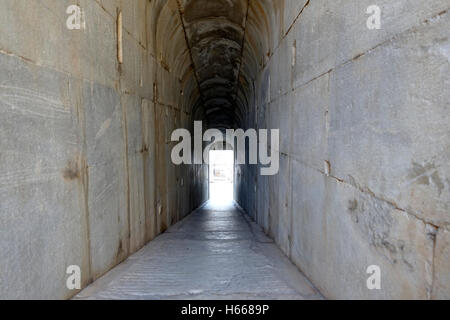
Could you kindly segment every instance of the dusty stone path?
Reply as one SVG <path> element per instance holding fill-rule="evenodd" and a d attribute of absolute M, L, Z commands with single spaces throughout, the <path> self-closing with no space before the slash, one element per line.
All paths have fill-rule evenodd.
<path fill-rule="evenodd" d="M 82 291 L 75 299 L 322 299 L 321 295 L 264 233 L 260 227 L 253 222 L 235 205 L 214 206 L 209 202 L 148 244 L 142 249 Z"/>

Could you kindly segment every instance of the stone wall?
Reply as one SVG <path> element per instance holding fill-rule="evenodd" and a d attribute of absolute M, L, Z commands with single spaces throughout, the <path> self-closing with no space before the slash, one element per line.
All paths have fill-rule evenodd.
<path fill-rule="evenodd" d="M 172 129 L 181 127 L 192 128 L 188 98 L 197 88 L 193 83 L 185 80 L 184 74 L 189 72 L 190 62 L 176 1 L 153 1 L 85 0 L 77 1 L 84 13 L 85 28 L 80 30 L 66 29 L 67 9 L 74 1 L 62 0 L 35 1 L 23 0 L 0 0 L 0 192 L 0 298 L 69 298 L 77 292 L 66 289 L 66 268 L 70 265 L 81 266 L 83 287 L 102 275 L 187 214 L 204 200 L 205 172 L 200 166 L 174 167 L 170 160 Z M 118 58 L 119 41 L 123 49 L 122 64 Z"/>
<path fill-rule="evenodd" d="M 450 206 L 450 92 L 448 88 L 450 81 L 450 4 L 447 0 L 417 1 L 402 0 L 308 1 L 280 1 L 279 10 L 272 10 L 264 24 L 258 23 L 260 8 L 270 1 L 250 2 L 247 50 L 260 46 L 261 56 L 253 59 L 259 62 L 247 116 L 247 127 L 280 128 L 280 173 L 276 176 L 261 177 L 257 167 L 239 167 L 237 193 L 240 204 L 249 212 L 292 260 L 328 298 L 370 298 L 433 299 L 450 298 Z M 366 8 L 375 3 L 382 9 L 381 30 L 368 30 Z M 366 268 L 377 264 L 381 269 L 381 290 L 368 290 Z M 254 30 L 260 30 L 266 28 L 266 40 L 255 41 Z"/>

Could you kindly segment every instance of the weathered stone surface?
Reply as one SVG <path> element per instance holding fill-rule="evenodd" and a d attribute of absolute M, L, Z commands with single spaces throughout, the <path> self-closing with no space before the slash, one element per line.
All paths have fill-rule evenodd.
<path fill-rule="evenodd" d="M 437 299 L 450 299 L 450 231 L 445 229 L 441 229 L 437 232 L 436 241 L 436 246 L 434 255 L 434 273 L 433 284 L 434 282 L 432 298 Z"/>
<path fill-rule="evenodd" d="M 161 232 L 157 227 L 156 214 L 158 206 L 156 192 L 157 185 L 169 187 L 163 196 L 170 207 L 165 213 L 166 228 L 183 217 L 204 200 L 208 190 L 204 175 L 194 175 L 194 170 L 206 169 L 186 166 L 163 171 L 156 168 L 158 155 L 166 163 L 170 162 L 170 146 L 166 144 L 174 127 L 188 127 L 192 105 L 189 101 L 195 96 L 196 84 L 190 72 L 191 65 L 176 1 L 134 1 L 127 3 L 113 0 L 79 1 L 87 28 L 79 30 L 68 30 L 66 9 L 72 2 L 50 0 L 39 2 L 0 0 L 0 31 L 0 183 L 1 257 L 0 298 L 69 298 L 77 292 L 66 288 L 66 268 L 70 265 L 80 265 L 83 287 L 112 268 Z M 117 16 L 120 11 L 123 17 L 123 64 L 117 61 Z M 155 104 L 159 101 L 159 111 L 168 119 L 156 118 Z M 157 128 L 160 124 L 165 127 L 160 141 Z M 163 153 L 157 154 L 156 142 L 163 146 Z M 174 35 L 173 41 L 166 41 L 167 31 Z M 190 197 L 190 191 L 200 185 L 200 190 Z M 166 52 L 165 56 L 158 56 L 157 52 Z M 164 125 L 170 117 L 171 125 Z"/>
<path fill-rule="evenodd" d="M 144 165 L 148 164 L 144 162 L 144 153 L 146 152 L 143 139 L 144 133 L 142 125 L 143 121 L 142 104 L 140 97 L 129 95 L 123 95 L 122 102 L 126 122 L 127 156 L 126 164 L 128 175 L 128 185 L 129 201 L 128 205 L 129 214 L 128 218 L 129 222 L 129 230 L 130 244 L 129 242 L 130 253 L 135 252 L 145 244 L 146 228 L 145 191 L 145 184 Z"/>
<path fill-rule="evenodd" d="M 283 1 L 284 9 L 272 10 L 268 1 L 252 3 L 249 11 L 248 46 L 243 59 L 250 67 L 243 76 L 254 81 L 254 87 L 249 89 L 248 97 L 254 95 L 257 115 L 250 115 L 249 127 L 266 128 L 280 128 L 281 157 L 285 166 L 290 163 L 290 179 L 284 179 L 287 168 L 282 167 L 277 177 L 257 178 L 256 199 L 250 195 L 252 187 L 239 193 L 239 201 L 248 212 L 256 200 L 257 213 L 255 218 L 328 298 L 428 298 L 448 296 L 445 271 L 448 222 L 449 163 L 448 98 L 448 39 L 448 1 L 399 1 L 378 2 L 382 10 L 382 29 L 370 31 L 366 26 L 368 1 L 309 1 Z M 381 267 L 384 286 L 381 291 L 368 291 L 365 285 L 367 266 L 377 264 Z M 441 232 L 442 258 L 433 257 L 433 240 L 437 226 Z M 286 213 L 279 205 L 288 194 L 291 198 L 290 213 Z M 242 167 L 241 177 L 247 177 L 253 169 Z M 291 226 L 281 223 L 287 216 L 292 218 Z M 440 271 L 440 284 L 436 284 L 436 266 Z M 241 79 L 242 87 L 252 81 Z M 286 249 L 286 238 L 292 247 Z"/>
<path fill-rule="evenodd" d="M 128 189 L 126 167 L 126 142 L 124 138 L 124 121 L 120 98 L 114 90 L 93 84 L 86 84 L 84 91 L 84 103 L 86 110 L 86 132 L 87 160 L 89 183 L 88 203 L 92 267 L 91 271 L 94 278 L 99 276 L 107 269 L 112 267 L 127 256 L 129 247 L 129 222 L 127 198 Z"/>
<path fill-rule="evenodd" d="M 330 120 L 330 129 L 328 147 L 333 174 L 342 179 L 353 182 L 382 198 L 394 203 L 399 207 L 437 225 L 448 225 L 450 217 L 448 211 L 450 188 L 446 180 L 450 175 L 450 133 L 447 126 L 450 121 L 449 106 L 450 96 L 445 84 L 449 79 L 448 52 L 446 48 L 450 44 L 449 40 L 442 40 L 445 35 L 442 30 L 450 30 L 450 20 L 447 15 L 423 25 L 416 30 L 398 37 L 396 41 L 381 46 L 362 57 L 337 69 L 331 73 L 332 101 L 329 114 Z"/>
<path fill-rule="evenodd" d="M 183 221 L 169 228 L 168 232 L 160 236 L 121 265 L 81 292 L 76 299 L 225 299 L 300 299 L 322 299 L 320 294 L 283 254 L 269 238 L 241 211 L 235 207 L 218 207 L 207 205 L 195 211 Z"/>
<path fill-rule="evenodd" d="M 329 114 L 330 96 L 329 83 L 330 79 L 328 74 L 327 74 L 295 90 L 292 98 L 293 102 L 291 122 L 285 123 L 287 125 L 279 128 L 291 128 L 292 133 L 291 146 L 289 153 L 292 157 L 319 171 L 324 171 L 325 161 L 328 161 L 328 154 L 327 150 L 330 118 Z"/>
<path fill-rule="evenodd" d="M 26 63 L 16 58 L 0 54 L 0 165 L 0 270 L 0 297 L 6 299 L 68 297 L 72 294 L 65 288 L 65 273 L 68 265 L 77 264 L 85 270 L 89 270 L 89 254 L 88 231 L 84 204 L 86 200 L 84 174 L 85 168 L 79 126 L 79 119 L 76 107 L 71 100 L 75 95 L 74 88 L 66 75 Z M 88 272 L 82 280 L 85 285 L 88 280 Z"/>
<path fill-rule="evenodd" d="M 235 120 L 234 111 L 237 107 L 236 102 L 241 64 L 241 53 L 243 49 L 248 1 L 232 0 L 227 1 L 223 0 L 212 1 L 204 0 L 184 0 L 180 2 L 186 34 L 200 88 L 204 111 L 207 117 L 208 125 L 212 127 L 225 127 L 234 126 Z"/>
<path fill-rule="evenodd" d="M 5 27 L 0 38 L 0 50 L 21 57 L 34 63 L 72 74 L 76 77 L 96 81 L 102 84 L 112 86 L 118 78 L 116 58 L 116 20 L 108 14 L 94 1 L 80 1 L 85 14 L 86 30 L 67 30 L 66 21 L 69 16 L 66 12 L 67 7 L 73 3 L 66 1 L 48 0 L 43 3 L 20 0 L 2 0 L 0 5 L 2 9 L 0 13 L 0 21 Z"/>
<path fill-rule="evenodd" d="M 322 0 L 310 2 L 294 25 L 291 31 L 298 43 L 296 60 L 294 86 L 298 87 L 338 66 L 375 48 L 382 43 L 390 41 L 400 34 L 410 32 L 423 22 L 436 16 L 449 9 L 448 0 L 437 0 L 424 2 L 419 0 L 398 0 L 394 2 L 386 0 L 376 2 L 382 11 L 381 30 L 369 30 L 365 24 L 369 16 L 366 12 L 367 8 L 375 3 L 369 0 L 355 1 L 342 0 L 330 2 Z"/>
<path fill-rule="evenodd" d="M 427 226 L 422 222 L 360 191 L 354 187 L 340 182 L 298 162 L 293 160 L 293 189 L 299 191 L 293 201 L 293 236 L 291 257 L 326 297 L 332 298 L 359 299 L 390 299 L 398 297 L 405 299 L 426 299 L 431 289 L 431 271 L 433 251 L 433 240 L 427 235 Z M 369 276 L 365 270 L 371 265 L 378 265 L 381 269 L 381 290 L 369 290 L 366 286 L 366 281 Z"/>
<path fill-rule="evenodd" d="M 157 235 L 156 228 L 156 210 L 155 193 L 156 187 L 155 172 L 156 168 L 155 164 L 156 160 L 155 149 L 155 109 L 154 104 L 150 101 L 143 99 L 142 102 L 142 139 L 143 172 L 144 184 L 145 224 L 145 242 L 152 240 Z"/>

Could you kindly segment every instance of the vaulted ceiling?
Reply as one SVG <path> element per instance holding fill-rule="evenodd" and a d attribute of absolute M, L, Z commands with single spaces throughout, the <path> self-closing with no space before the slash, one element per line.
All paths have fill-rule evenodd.
<path fill-rule="evenodd" d="M 181 75 L 180 80 L 186 106 L 195 119 L 205 121 L 208 127 L 221 128 L 242 127 L 253 97 L 253 83 L 276 47 L 283 31 L 283 12 L 284 0 L 153 0 L 152 11 L 156 32 L 156 57 L 161 58 Z"/>
<path fill-rule="evenodd" d="M 195 71 L 198 81 L 201 99 L 198 103 L 204 106 L 204 117 L 210 127 L 233 127 L 235 120 L 236 98 L 238 90 L 238 81 L 241 65 L 248 8 L 248 0 L 218 0 L 214 1 L 208 0 L 180 0 L 183 23 L 187 40 L 191 53 Z"/>

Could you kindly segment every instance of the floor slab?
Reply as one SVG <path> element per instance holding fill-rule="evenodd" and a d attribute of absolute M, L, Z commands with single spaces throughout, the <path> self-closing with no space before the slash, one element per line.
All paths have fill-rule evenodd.
<path fill-rule="evenodd" d="M 124 262 L 93 283 L 76 296 L 75 299 L 322 299 L 321 295 L 269 238 L 264 234 L 260 227 L 253 222 L 234 204 L 217 206 L 210 203 L 206 204 L 166 231 Z"/>

